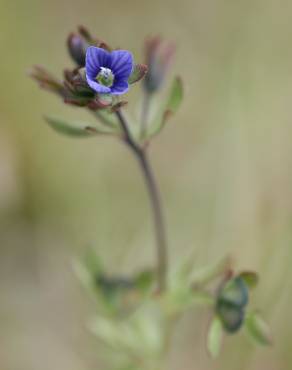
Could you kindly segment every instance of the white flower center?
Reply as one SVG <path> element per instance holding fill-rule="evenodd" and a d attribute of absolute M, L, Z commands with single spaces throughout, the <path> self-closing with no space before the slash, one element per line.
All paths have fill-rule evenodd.
<path fill-rule="evenodd" d="M 114 79 L 114 75 L 111 69 L 104 67 L 100 67 L 100 70 L 97 76 L 96 77 L 97 82 L 107 87 L 111 87 L 113 85 Z"/>

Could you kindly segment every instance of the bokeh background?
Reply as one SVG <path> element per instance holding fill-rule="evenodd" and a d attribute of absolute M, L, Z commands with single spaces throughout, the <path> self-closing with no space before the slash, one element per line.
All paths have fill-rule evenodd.
<path fill-rule="evenodd" d="M 148 35 L 159 34 L 177 43 L 178 50 L 173 72 L 182 76 L 185 86 L 185 99 L 181 110 L 151 147 L 151 157 L 163 195 L 168 227 L 172 263 L 193 249 L 198 267 L 214 263 L 227 254 L 232 255 L 236 268 L 256 269 L 262 280 L 253 298 L 253 304 L 261 308 L 273 329 L 275 343 L 272 349 L 254 348 L 242 334 L 226 340 L 222 355 L 215 361 L 208 358 L 204 345 L 208 314 L 201 309 L 188 313 L 181 323 L 173 345 L 169 369 L 275 370 L 291 368 L 292 240 L 292 60 L 291 42 L 292 30 L 292 2 L 287 0 L 150 0 L 146 1 L 40 0 L 0 0 L 0 319 L 0 368 L 7 370 L 76 370 L 101 369 L 98 344 L 86 329 L 86 321 L 94 311 L 92 301 L 82 289 L 72 270 L 72 261 L 92 245 L 104 259 L 109 270 L 123 272 L 137 270 L 138 266 L 150 266 L 154 261 L 153 239 L 145 190 L 135 161 L 124 147 L 109 139 L 73 140 L 59 136 L 44 124 L 42 114 L 51 113 L 65 117 L 92 118 L 78 109 L 62 105 L 55 97 L 40 90 L 26 75 L 32 64 L 43 64 L 57 74 L 71 63 L 64 46 L 67 34 L 79 24 L 84 24 L 111 44 L 132 50 L 137 60 L 142 61 L 143 38 Z M 129 96 L 133 102 L 129 108 L 134 113 L 140 87 L 135 87 Z"/>

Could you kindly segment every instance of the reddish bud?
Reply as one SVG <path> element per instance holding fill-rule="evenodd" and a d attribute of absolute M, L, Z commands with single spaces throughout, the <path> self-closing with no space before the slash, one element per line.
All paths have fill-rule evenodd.
<path fill-rule="evenodd" d="M 146 63 L 148 66 L 148 72 L 145 77 L 144 82 L 144 89 L 150 93 L 155 93 L 161 86 L 164 80 L 166 74 L 173 59 L 175 51 L 175 45 L 172 43 L 163 41 L 160 37 L 157 36 L 146 39 L 145 44 L 145 53 Z"/>

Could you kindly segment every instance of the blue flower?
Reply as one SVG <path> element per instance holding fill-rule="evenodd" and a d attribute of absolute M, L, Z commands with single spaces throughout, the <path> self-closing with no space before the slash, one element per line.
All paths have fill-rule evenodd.
<path fill-rule="evenodd" d="M 91 46 L 87 48 L 86 55 L 86 62 L 85 66 L 86 70 L 86 78 L 89 85 L 93 90 L 100 94 L 105 94 L 120 95 L 126 93 L 129 88 L 128 79 L 132 72 L 134 64 L 132 55 L 129 51 L 123 50 L 117 50 L 110 52 L 98 47 Z"/>

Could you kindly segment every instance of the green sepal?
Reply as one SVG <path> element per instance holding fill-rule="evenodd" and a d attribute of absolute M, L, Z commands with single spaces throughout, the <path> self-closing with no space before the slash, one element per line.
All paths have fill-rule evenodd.
<path fill-rule="evenodd" d="M 207 348 L 209 353 L 212 358 L 214 358 L 218 356 L 221 349 L 223 336 L 223 326 L 221 321 L 219 317 L 215 316 L 212 320 L 209 327 L 207 337 Z"/>
<path fill-rule="evenodd" d="M 101 108 L 106 107 L 112 106 L 111 105 L 113 101 L 113 96 L 110 94 L 98 94 L 96 97 L 96 101 L 99 103 Z"/>
<path fill-rule="evenodd" d="M 52 128 L 59 133 L 67 136 L 79 138 L 83 138 L 90 137 L 95 135 L 104 134 L 112 134 L 112 131 L 107 131 L 97 127 L 94 127 L 86 123 L 80 122 L 74 122 L 65 120 L 57 117 L 51 116 L 44 116 L 45 120 L 50 126 Z"/>
<path fill-rule="evenodd" d="M 248 313 L 245 320 L 245 328 L 248 333 L 253 340 L 258 344 L 266 346 L 268 345 L 272 345 L 272 338 L 271 331 L 269 325 L 268 325 L 257 311 L 253 311 Z"/>
<path fill-rule="evenodd" d="M 135 64 L 135 65 L 131 74 L 128 80 L 128 83 L 131 84 L 135 83 L 141 80 L 146 74 L 148 70 L 148 69 L 147 65 L 143 64 Z"/>
<path fill-rule="evenodd" d="M 248 288 L 252 289 L 253 288 L 258 284 L 259 278 L 257 273 L 252 271 L 242 271 L 238 276 L 243 280 L 248 287 Z"/>

